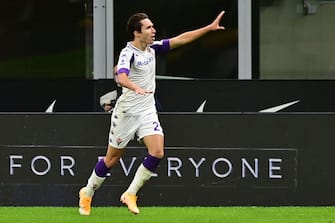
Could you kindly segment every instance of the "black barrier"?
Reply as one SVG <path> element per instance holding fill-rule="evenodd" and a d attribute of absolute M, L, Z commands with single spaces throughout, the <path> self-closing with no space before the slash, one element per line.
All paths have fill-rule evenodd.
<path fill-rule="evenodd" d="M 203 111 L 208 112 L 257 112 L 266 109 L 292 103 L 290 106 L 284 107 L 279 111 L 284 112 L 335 112 L 335 102 L 329 96 L 334 94 L 335 84 L 335 80 L 166 80 L 162 79 L 157 81 L 156 97 L 158 106 L 161 112 L 195 112 L 204 103 Z M 99 98 L 108 92 L 117 89 L 114 80 L 73 80 L 64 79 L 62 80 L 3 80 L 0 84 L 0 112 L 44 112 L 55 100 L 54 109 L 55 112 L 92 112 L 101 111 Z"/>
<path fill-rule="evenodd" d="M 139 204 L 144 206 L 159 205 L 179 206 L 183 205 L 202 206 L 251 205 L 334 205 L 335 196 L 332 191 L 335 185 L 333 177 L 333 168 L 335 115 L 331 113 L 316 114 L 290 113 L 267 114 L 253 113 L 179 113 L 173 114 L 161 113 L 160 118 L 165 131 L 166 141 L 166 152 L 156 174 L 139 193 Z M 0 205 L 29 205 L 76 206 L 78 201 L 78 191 L 86 182 L 96 162 L 105 154 L 109 124 L 109 114 L 100 113 L 10 114 L 1 113 L 0 118 Z M 146 153 L 146 148 L 132 141 L 125 155 L 96 194 L 92 205 L 103 206 L 120 206 L 119 196 L 125 190 Z"/>

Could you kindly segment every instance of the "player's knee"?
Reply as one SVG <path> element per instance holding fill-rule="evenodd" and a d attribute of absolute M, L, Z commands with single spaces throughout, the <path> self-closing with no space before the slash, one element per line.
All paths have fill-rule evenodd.
<path fill-rule="evenodd" d="M 164 156 L 164 152 L 162 149 L 161 151 L 157 151 L 154 155 L 154 157 L 159 158 L 157 159 L 162 159 Z"/>
<path fill-rule="evenodd" d="M 148 154 L 144 160 L 142 164 L 149 170 L 153 172 L 155 171 L 159 164 L 161 160 L 162 159 L 155 156 Z"/>
<path fill-rule="evenodd" d="M 105 164 L 109 169 L 115 166 L 119 161 L 120 157 L 111 157 L 107 156 L 104 158 Z"/>

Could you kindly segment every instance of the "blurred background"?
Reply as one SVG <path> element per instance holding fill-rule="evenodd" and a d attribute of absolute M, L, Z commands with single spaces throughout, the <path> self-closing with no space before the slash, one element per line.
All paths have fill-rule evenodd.
<path fill-rule="evenodd" d="M 172 37 L 186 31 L 201 27 L 210 23 L 222 9 L 226 11 L 221 24 L 226 27 L 225 31 L 212 32 L 186 46 L 179 48 L 157 58 L 157 73 L 158 77 L 157 102 L 161 104 L 161 111 L 195 111 L 201 103 L 207 102 L 204 111 L 257 111 L 264 108 L 297 100 L 301 100 L 292 111 L 333 111 L 335 107 L 331 101 L 322 99 L 333 93 L 333 80 L 335 80 L 335 1 L 307 0 L 262 0 L 244 1 L 214 0 L 210 1 L 196 0 L 192 2 L 171 0 L 165 2 L 148 0 L 144 3 L 136 1 L 85 0 L 3 0 L 0 3 L 0 85 L 0 111 L 44 111 L 54 102 L 54 111 L 100 111 L 99 98 L 105 94 L 116 89 L 112 72 L 120 51 L 130 39 L 126 31 L 127 18 L 135 12 L 146 12 L 153 22 L 157 31 L 157 39 Z M 242 60 L 246 60 L 250 65 L 248 81 L 244 83 L 240 78 L 246 71 Z M 266 80 L 270 82 L 259 83 Z"/>
<path fill-rule="evenodd" d="M 70 78 L 93 79 L 93 13 L 95 5 L 94 0 L 1 0 L 0 5 L 0 78 Z M 252 54 L 253 78 L 260 79 L 334 79 L 335 75 L 335 23 L 335 1 L 307 0 L 253 0 L 252 5 Z M 192 4 L 188 2 L 171 0 L 165 3 L 152 0 L 141 2 L 125 0 L 113 2 L 113 14 L 114 44 L 113 53 L 116 59 L 119 52 L 129 40 L 126 31 L 127 18 L 134 12 L 142 11 L 149 14 L 156 27 L 158 38 L 164 38 L 171 37 L 185 31 L 208 24 L 222 10 L 227 11 L 221 24 L 226 27 L 226 31 L 211 33 L 187 46 L 174 51 L 168 55 L 158 59 L 158 74 L 164 76 L 173 76 L 206 79 L 238 79 L 238 1 L 218 0 L 207 1 L 201 0 L 194 0 Z"/>

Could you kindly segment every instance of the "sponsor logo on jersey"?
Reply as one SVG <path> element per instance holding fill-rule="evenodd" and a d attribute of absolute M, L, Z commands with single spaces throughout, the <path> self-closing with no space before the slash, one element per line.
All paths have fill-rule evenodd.
<path fill-rule="evenodd" d="M 135 63 L 139 66 L 145 66 L 152 62 L 154 59 L 154 57 L 151 57 L 146 60 L 144 61 L 138 61 Z"/>

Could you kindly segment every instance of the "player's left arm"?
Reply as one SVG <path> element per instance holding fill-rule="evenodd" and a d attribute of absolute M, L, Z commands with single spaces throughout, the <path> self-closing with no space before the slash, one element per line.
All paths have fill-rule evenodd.
<path fill-rule="evenodd" d="M 175 37 L 171 38 L 169 42 L 170 46 L 170 49 L 173 49 L 178 47 L 189 43 L 199 38 L 207 33 L 211 31 L 222 30 L 226 29 L 222 26 L 220 26 L 220 22 L 225 12 L 223 10 L 216 18 L 212 23 L 204 27 L 197 29 L 191 31 L 185 32 Z"/>

